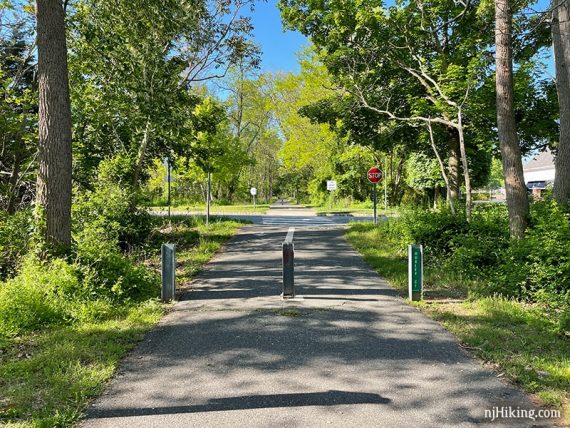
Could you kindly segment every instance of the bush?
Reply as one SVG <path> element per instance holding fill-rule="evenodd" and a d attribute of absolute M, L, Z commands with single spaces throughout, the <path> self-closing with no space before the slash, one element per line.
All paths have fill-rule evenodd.
<path fill-rule="evenodd" d="M 445 210 L 438 212 L 433 212 L 416 209 L 414 210 L 407 210 L 402 214 L 400 218 L 384 223 L 380 223 L 380 226 L 391 242 L 397 246 L 402 254 L 406 253 L 408 244 L 423 244 L 426 256 L 439 258 L 448 254 L 451 252 L 453 240 L 458 236 L 462 236 L 468 231 L 468 224 L 463 216 L 458 215 L 456 216 Z"/>
<path fill-rule="evenodd" d="M 568 216 L 553 200 L 532 203 L 530 225 L 523 240 L 510 241 L 507 212 L 505 205 L 488 205 L 475 207 L 470 224 L 462 215 L 453 216 L 450 212 L 407 211 L 399 218 L 379 225 L 382 238 L 390 241 L 403 256 L 409 243 L 423 244 L 426 264 L 455 276 L 459 279 L 472 279 L 482 284 L 476 292 L 487 295 L 498 294 L 548 305 L 553 308 L 563 308 L 568 306 L 570 299 L 570 224 Z"/>
<path fill-rule="evenodd" d="M 75 267 L 62 259 L 56 259 L 46 265 L 30 258 L 23 263 L 20 273 L 14 278 L 0 285 L 0 334 L 7 336 L 17 335 L 24 331 L 36 330 L 50 325 L 66 323 L 72 319 L 73 296 L 79 289 L 79 283 Z"/>
<path fill-rule="evenodd" d="M 96 226 L 90 226 L 75 234 L 75 251 L 78 267 L 82 274 L 83 286 L 91 297 L 105 297 L 116 301 L 121 300 L 122 302 L 130 300 L 138 301 L 157 296 L 159 289 L 159 279 L 157 274 L 144 266 L 137 265 L 135 261 L 121 253 L 116 244 L 116 232 Z"/>
<path fill-rule="evenodd" d="M 88 228 L 99 229 L 115 235 L 120 247 L 125 250 L 135 245 L 143 243 L 150 233 L 154 223 L 149 213 L 136 206 L 136 196 L 127 188 L 123 188 L 115 184 L 101 184 L 93 191 L 85 192 L 78 196 L 73 206 L 74 224 L 75 233 L 79 233 Z"/>
<path fill-rule="evenodd" d="M 569 216 L 554 201 L 542 201 L 534 203 L 531 207 L 530 226 L 523 240 L 516 241 L 502 254 L 501 262 L 490 278 L 489 290 L 533 301 L 538 301 L 556 307 L 564 307 L 570 300 L 570 227 Z"/>
<path fill-rule="evenodd" d="M 14 276 L 21 260 L 28 251 L 28 246 L 33 230 L 32 214 L 30 210 L 25 210 L 9 216 L 5 211 L 0 211 L 0 280 Z"/>

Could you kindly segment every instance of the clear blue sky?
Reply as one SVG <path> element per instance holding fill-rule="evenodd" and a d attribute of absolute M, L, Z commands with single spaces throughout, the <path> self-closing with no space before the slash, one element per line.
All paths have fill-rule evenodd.
<path fill-rule="evenodd" d="M 262 48 L 262 58 L 261 71 L 290 71 L 295 72 L 299 71 L 296 54 L 304 46 L 308 44 L 308 40 L 304 36 L 297 32 L 284 32 L 277 4 L 278 0 L 267 0 L 267 2 L 260 1 L 256 3 L 256 8 L 252 15 L 252 22 L 254 26 L 254 34 L 255 42 Z"/>

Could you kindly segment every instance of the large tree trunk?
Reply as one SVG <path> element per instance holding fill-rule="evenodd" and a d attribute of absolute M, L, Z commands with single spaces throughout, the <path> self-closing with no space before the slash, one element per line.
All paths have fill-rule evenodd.
<path fill-rule="evenodd" d="M 39 166 L 37 182 L 37 202 L 44 217 L 45 225 L 44 235 L 49 246 L 55 248 L 68 248 L 71 243 L 72 152 L 71 114 L 68 77 L 67 54 L 64 11 L 61 0 L 36 0 L 38 60 L 39 107 L 39 150 L 38 154 Z"/>
<path fill-rule="evenodd" d="M 553 0 L 552 34 L 556 71 L 556 79 L 560 111 L 560 142 L 555 164 L 554 196 L 557 202 L 563 205 L 567 205 L 570 201 L 570 24 L 569 20 L 570 16 L 570 2 L 567 0 L 560 2 Z"/>
<path fill-rule="evenodd" d="M 527 226 L 529 206 L 526 186 L 524 180 L 521 153 L 518 140 L 514 110 L 514 97 L 512 51 L 512 12 L 508 0 L 496 0 L 495 6 L 496 72 L 496 92 L 498 133 L 504 173 L 506 196 L 509 218 L 510 233 L 512 237 L 521 238 Z"/>

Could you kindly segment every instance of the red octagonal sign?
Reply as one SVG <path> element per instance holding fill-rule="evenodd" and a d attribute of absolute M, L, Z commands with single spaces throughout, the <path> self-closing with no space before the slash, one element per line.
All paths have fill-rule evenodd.
<path fill-rule="evenodd" d="M 377 167 L 373 167 L 368 171 L 367 176 L 369 181 L 373 183 L 377 183 L 382 180 L 383 176 L 383 172 Z"/>

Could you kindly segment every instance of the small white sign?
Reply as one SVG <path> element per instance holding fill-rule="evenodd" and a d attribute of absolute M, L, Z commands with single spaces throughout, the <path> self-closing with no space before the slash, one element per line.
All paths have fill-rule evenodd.
<path fill-rule="evenodd" d="M 334 180 L 328 180 L 327 183 L 327 190 L 332 191 L 337 190 L 337 182 Z"/>
<path fill-rule="evenodd" d="M 257 189 L 253 187 L 250 190 L 250 194 L 253 196 L 257 195 Z"/>
<path fill-rule="evenodd" d="M 171 166 L 172 168 L 172 165 L 169 165 L 169 160 L 168 158 L 164 158 L 163 160 L 165 171 L 164 182 L 166 183 L 170 182 L 171 183 L 175 181 L 174 175 Z M 170 166 L 170 178 L 168 172 L 168 171 L 169 167 Z"/>

